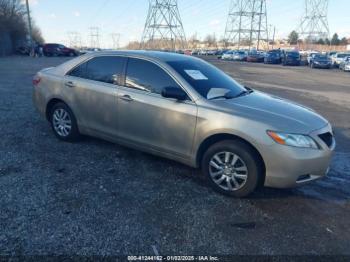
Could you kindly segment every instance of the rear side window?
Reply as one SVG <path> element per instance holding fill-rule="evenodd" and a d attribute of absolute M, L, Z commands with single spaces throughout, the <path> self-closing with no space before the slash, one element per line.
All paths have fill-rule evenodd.
<path fill-rule="evenodd" d="M 123 68 L 125 59 L 121 57 L 111 56 L 106 56 L 104 57 L 97 57 L 92 59 L 88 61 L 86 68 L 86 78 L 91 80 L 108 83 L 113 84 L 118 84 L 118 80 L 121 76 L 123 72 Z"/>
<path fill-rule="evenodd" d="M 88 63 L 84 63 L 76 67 L 71 71 L 67 74 L 74 77 L 85 78 L 85 74 L 86 64 Z"/>
<path fill-rule="evenodd" d="M 161 94 L 162 89 L 165 87 L 176 87 L 181 88 L 172 78 L 171 76 L 158 66 L 152 62 L 146 61 L 141 59 L 129 58 L 128 62 L 125 85 L 130 88 L 141 90 L 154 93 Z"/>
<path fill-rule="evenodd" d="M 123 69 L 125 58 L 121 57 L 113 56 L 102 56 L 93 58 L 87 62 L 80 65 L 73 69 L 68 75 L 72 76 L 92 80 L 112 84 L 118 84 L 121 77 L 123 73 Z"/>

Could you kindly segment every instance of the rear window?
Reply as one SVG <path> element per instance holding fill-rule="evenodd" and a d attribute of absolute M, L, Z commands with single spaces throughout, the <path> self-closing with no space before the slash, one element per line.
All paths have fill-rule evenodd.
<path fill-rule="evenodd" d="M 225 93 L 229 92 L 234 95 L 237 95 L 242 92 L 247 90 L 244 87 L 234 80 L 229 76 L 214 66 L 203 61 L 198 59 L 189 59 L 191 60 L 171 61 L 166 62 L 189 83 L 200 95 L 209 100 L 208 94 L 213 92 L 218 91 Z"/>

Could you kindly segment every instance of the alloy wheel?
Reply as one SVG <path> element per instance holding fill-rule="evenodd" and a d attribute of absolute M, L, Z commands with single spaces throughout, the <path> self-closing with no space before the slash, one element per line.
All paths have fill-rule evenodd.
<path fill-rule="evenodd" d="M 72 127 L 72 122 L 71 118 L 69 114 L 65 109 L 61 108 L 58 108 L 54 111 L 52 119 L 53 126 L 57 134 L 62 137 L 66 137 L 70 134 Z"/>
<path fill-rule="evenodd" d="M 236 191 L 242 188 L 246 184 L 248 176 L 248 170 L 247 166 L 243 160 L 239 156 L 232 152 L 224 151 L 225 152 L 220 152 L 214 155 L 211 159 L 209 163 L 209 173 L 213 181 L 221 188 L 228 191 Z"/>

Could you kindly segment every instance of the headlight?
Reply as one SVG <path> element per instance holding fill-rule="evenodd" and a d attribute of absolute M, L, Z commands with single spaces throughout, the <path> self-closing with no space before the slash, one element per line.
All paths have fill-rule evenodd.
<path fill-rule="evenodd" d="M 303 148 L 308 148 L 317 149 L 319 148 L 315 141 L 309 136 L 307 135 L 296 134 L 280 133 L 282 132 L 267 131 L 267 134 L 277 143 L 283 145 L 296 147 Z"/>
<path fill-rule="evenodd" d="M 319 62 L 318 61 L 314 61 L 315 64 L 319 64 Z"/>

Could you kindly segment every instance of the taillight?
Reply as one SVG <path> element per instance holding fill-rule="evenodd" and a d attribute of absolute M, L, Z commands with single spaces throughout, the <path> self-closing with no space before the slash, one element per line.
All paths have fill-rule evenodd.
<path fill-rule="evenodd" d="M 33 77 L 32 82 L 34 86 L 36 86 L 40 83 L 41 79 L 38 75 L 37 75 Z"/>

